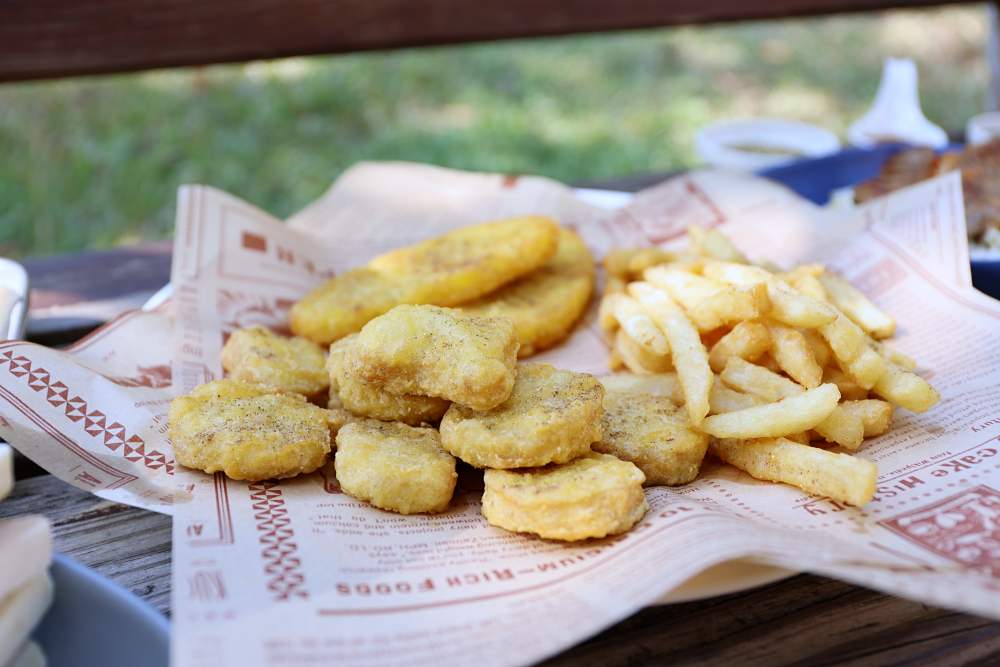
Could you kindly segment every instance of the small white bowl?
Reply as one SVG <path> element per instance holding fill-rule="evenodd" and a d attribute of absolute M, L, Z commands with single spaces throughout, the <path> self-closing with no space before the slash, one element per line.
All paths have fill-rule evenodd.
<path fill-rule="evenodd" d="M 695 140 L 696 151 L 702 160 L 714 167 L 746 172 L 764 169 L 802 158 L 820 157 L 840 150 L 840 141 L 835 134 L 820 127 L 800 122 L 775 119 L 750 119 L 716 123 L 703 128 L 697 132 Z"/>

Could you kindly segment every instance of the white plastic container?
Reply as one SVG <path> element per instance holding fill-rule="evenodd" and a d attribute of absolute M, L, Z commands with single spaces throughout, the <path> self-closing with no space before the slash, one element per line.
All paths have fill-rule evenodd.
<path fill-rule="evenodd" d="M 698 131 L 695 140 L 696 151 L 701 160 L 714 167 L 745 172 L 752 172 L 808 157 L 819 157 L 839 151 L 840 142 L 835 134 L 822 128 L 801 122 L 776 119 L 748 119 L 715 123 Z"/>

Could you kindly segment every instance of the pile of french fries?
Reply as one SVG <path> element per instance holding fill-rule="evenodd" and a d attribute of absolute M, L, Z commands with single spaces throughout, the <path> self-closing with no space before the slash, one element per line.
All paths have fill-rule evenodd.
<path fill-rule="evenodd" d="M 867 439 L 887 432 L 895 406 L 923 413 L 940 399 L 933 387 L 913 371 L 917 362 L 881 342 L 895 333 L 895 321 L 844 279 L 818 265 L 802 265 L 786 272 L 773 265 L 753 265 L 722 233 L 693 226 L 688 231 L 689 251 L 679 254 L 656 248 L 614 250 L 604 259 L 607 281 L 599 321 L 611 344 L 611 368 L 629 370 L 637 387 L 654 387 L 684 409 L 691 424 L 711 437 L 711 454 L 759 479 L 789 484 L 814 494 L 862 507 L 875 493 L 877 471 L 874 463 L 853 455 Z"/>

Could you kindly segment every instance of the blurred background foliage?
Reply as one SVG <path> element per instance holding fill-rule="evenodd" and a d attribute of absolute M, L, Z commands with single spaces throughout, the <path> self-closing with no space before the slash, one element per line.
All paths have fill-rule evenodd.
<path fill-rule="evenodd" d="M 828 18 L 657 30 L 267 62 L 0 86 L 0 254 L 19 256 L 55 253 L 170 237 L 178 184 L 197 181 L 223 188 L 279 216 L 286 216 L 321 194 L 343 169 L 360 160 L 414 160 L 465 169 L 543 174 L 571 183 L 695 165 L 692 143 L 697 128 L 722 118 L 764 115 L 806 120 L 840 132 L 867 107 L 875 92 L 883 58 L 894 55 L 915 58 L 920 69 L 922 98 L 926 115 L 950 131 L 961 131 L 968 117 L 982 110 L 989 76 L 984 51 L 989 32 L 984 6 L 926 11 L 904 11 Z"/>

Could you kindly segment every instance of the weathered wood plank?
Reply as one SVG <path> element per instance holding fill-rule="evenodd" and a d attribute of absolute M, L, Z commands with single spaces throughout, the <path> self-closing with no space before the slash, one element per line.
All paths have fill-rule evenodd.
<path fill-rule="evenodd" d="M 11 496 L 0 504 L 0 517 L 24 514 L 43 514 L 52 521 L 56 549 L 68 555 L 117 582 L 165 613 L 169 613 L 170 604 L 171 522 L 170 517 L 103 500 L 67 484 L 49 474 L 18 481 Z"/>
<path fill-rule="evenodd" d="M 610 665 L 661 664 L 690 665 L 706 663 L 756 665 L 872 665 L 909 663 L 924 664 L 994 664 L 1000 660 L 1000 623 L 926 606 L 821 577 L 802 575 L 763 588 L 702 601 L 645 609 L 586 642 L 550 660 L 545 664 L 603 667 Z M 19 481 L 13 496 L 0 505 L 0 516 L 24 513 L 43 513 L 53 521 L 57 548 L 129 588 L 165 613 L 169 613 L 170 567 L 170 518 L 104 501 L 48 476 Z"/>
<path fill-rule="evenodd" d="M 516 0 L 468 2 L 464 0 L 217 0 L 208 3 L 189 0 L 106 0 L 82 2 L 67 0 L 6 0 L 0 22 L 0 81 L 6 81 L 318 54 L 690 24 L 949 4 L 955 0 L 775 0 L 753 3 L 736 0 L 641 0 L 619 4 L 605 0 Z"/>

